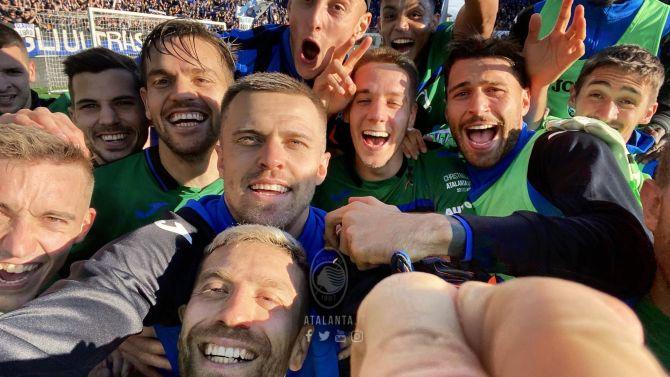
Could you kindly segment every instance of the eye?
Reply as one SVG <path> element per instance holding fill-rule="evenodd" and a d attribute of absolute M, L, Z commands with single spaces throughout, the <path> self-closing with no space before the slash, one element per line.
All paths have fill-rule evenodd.
<path fill-rule="evenodd" d="M 166 78 L 158 78 L 153 81 L 152 85 L 157 88 L 166 88 L 169 84 L 169 80 Z"/>
<path fill-rule="evenodd" d="M 199 84 L 208 84 L 213 82 L 213 81 L 206 77 L 196 77 L 194 81 Z"/>
<path fill-rule="evenodd" d="M 597 92 L 593 92 L 588 95 L 589 98 L 598 99 L 602 99 L 603 97 L 601 93 Z"/>
<path fill-rule="evenodd" d="M 366 105 L 371 103 L 371 99 L 367 98 L 361 98 L 354 101 L 359 105 Z"/>
<path fill-rule="evenodd" d="M 618 100 L 618 104 L 622 107 L 630 108 L 635 106 L 638 104 L 633 99 L 625 98 Z"/>
<path fill-rule="evenodd" d="M 462 99 L 467 97 L 469 93 L 468 91 L 462 90 L 464 91 L 459 91 L 455 92 L 452 94 L 452 98 L 457 99 Z"/>
<path fill-rule="evenodd" d="M 334 5 L 333 3 L 332 9 L 337 13 L 343 13 L 347 10 L 345 5 L 341 3 L 335 3 Z"/>
<path fill-rule="evenodd" d="M 422 20 L 423 18 L 423 13 L 418 11 L 413 11 L 409 13 L 409 18 L 415 20 Z"/>
<path fill-rule="evenodd" d="M 67 220 L 64 219 L 56 216 L 45 216 L 44 219 L 46 223 L 57 225 L 63 225 L 67 224 Z"/>
<path fill-rule="evenodd" d="M 129 99 L 124 99 L 126 100 L 120 100 L 115 102 L 115 105 L 125 107 L 135 106 L 133 105 L 137 104 L 133 101 Z"/>
<path fill-rule="evenodd" d="M 396 16 L 395 12 L 392 12 L 388 11 L 390 12 L 385 12 L 382 14 L 382 18 L 383 20 L 388 22 L 389 21 L 395 20 Z"/>
<path fill-rule="evenodd" d="M 258 137 L 254 136 L 244 136 L 240 137 L 236 140 L 237 144 L 243 145 L 246 146 L 251 146 L 255 145 L 260 144 L 260 141 Z"/>
<path fill-rule="evenodd" d="M 78 108 L 82 109 L 87 110 L 93 110 L 98 108 L 98 104 L 94 103 L 89 103 L 87 104 L 82 105 Z"/>

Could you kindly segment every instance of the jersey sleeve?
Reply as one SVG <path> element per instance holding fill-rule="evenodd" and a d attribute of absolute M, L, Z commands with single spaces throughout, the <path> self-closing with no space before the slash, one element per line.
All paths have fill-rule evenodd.
<path fill-rule="evenodd" d="M 164 219 L 141 228 L 106 245 L 90 259 L 73 264 L 70 277 L 57 282 L 41 296 L 30 302 L 26 306 L 0 316 L 0 367 L 3 376 L 84 376 L 122 342 L 126 337 L 141 332 L 143 324 L 151 325 L 144 320 L 151 307 L 160 302 L 161 298 L 181 294 L 164 282 L 174 280 L 176 275 L 183 275 L 185 266 L 190 269 L 200 261 L 205 239 L 193 225 L 178 215 L 172 213 Z"/>
<path fill-rule="evenodd" d="M 643 224 L 641 210 L 607 145 L 595 136 L 579 132 L 551 132 L 539 138 L 533 148 L 528 174 L 528 183 L 546 199 L 562 212 L 563 216 L 546 216 L 535 212 L 520 211 L 506 217 L 480 217 L 463 215 L 472 230 L 473 260 L 486 265 L 493 260 L 506 266 L 512 275 L 545 275 L 574 280 L 621 297 L 639 296 L 647 291 L 654 275 L 655 265 L 650 234 Z"/>

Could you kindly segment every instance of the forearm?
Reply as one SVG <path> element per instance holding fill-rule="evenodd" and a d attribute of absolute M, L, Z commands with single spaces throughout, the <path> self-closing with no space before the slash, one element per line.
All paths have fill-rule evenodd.
<path fill-rule="evenodd" d="M 644 294 L 649 288 L 655 267 L 652 245 L 641 224 L 619 207 L 611 206 L 586 215 L 565 217 L 553 217 L 531 212 L 518 212 L 506 217 L 482 217 L 463 215 L 473 230 L 472 254 L 474 263 L 486 270 L 494 270 L 496 265 L 503 265 L 510 274 L 517 276 L 537 275 L 558 277 L 580 282 L 621 297 L 629 297 Z"/>
<path fill-rule="evenodd" d="M 25 307 L 0 316 L 0 368 L 5 376 L 32 375 L 33 370 L 44 369 L 51 376 L 76 376 L 93 367 L 119 345 L 124 337 L 141 332 L 144 319 L 152 305 L 156 303 L 158 290 L 168 295 L 159 283 L 159 278 L 165 278 L 180 245 L 186 245 L 188 241 L 180 235 L 151 224 L 112 242 L 104 247 L 90 259 L 73 264 L 70 277 L 57 282 L 40 297 L 30 302 Z M 185 231 L 195 232 L 185 221 L 179 221 Z M 177 224 L 178 216 L 171 214 L 173 220 L 168 220 L 165 225 Z"/>
<path fill-rule="evenodd" d="M 534 130 L 540 126 L 547 110 L 547 91 L 550 85 L 531 85 L 530 92 L 530 107 L 528 113 L 524 116 L 524 120 L 531 129 Z"/>

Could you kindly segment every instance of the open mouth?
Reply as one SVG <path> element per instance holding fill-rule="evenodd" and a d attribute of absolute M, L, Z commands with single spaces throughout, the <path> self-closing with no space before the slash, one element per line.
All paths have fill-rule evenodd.
<path fill-rule="evenodd" d="M 280 184 L 256 183 L 258 184 L 253 184 L 249 186 L 251 190 L 259 194 L 269 196 L 273 196 L 282 195 L 292 190 L 287 186 Z"/>
<path fill-rule="evenodd" d="M 411 39 L 407 38 L 396 38 L 398 39 L 394 39 L 391 43 L 391 47 L 396 50 L 402 53 L 409 53 L 415 45 L 415 41 Z"/>
<path fill-rule="evenodd" d="M 221 364 L 234 364 L 247 363 L 255 360 L 258 356 L 252 351 L 248 349 L 242 348 L 225 347 L 210 343 L 204 345 L 203 353 L 208 360 L 214 363 Z"/>
<path fill-rule="evenodd" d="M 320 48 L 318 44 L 312 40 L 308 39 L 303 41 L 301 48 L 301 55 L 306 64 L 312 64 L 316 63 L 316 60 L 320 52 Z"/>
<path fill-rule="evenodd" d="M 103 142 L 113 144 L 119 144 L 124 143 L 129 136 L 129 132 L 123 132 L 119 131 L 119 132 L 100 134 L 97 135 Z"/>
<path fill-rule="evenodd" d="M 170 114 L 167 119 L 171 124 L 178 128 L 191 128 L 196 127 L 207 119 L 208 119 L 208 115 L 202 112 L 196 111 L 191 111 L 189 112 L 175 112 Z"/>
<path fill-rule="evenodd" d="M 388 141 L 390 137 L 390 133 L 383 131 L 363 131 L 362 136 L 364 144 L 370 148 L 375 149 L 383 147 Z"/>
<path fill-rule="evenodd" d="M 37 263 L 16 264 L 4 263 L 0 263 L 0 286 L 9 286 L 7 287 L 19 286 L 26 282 L 43 264 Z"/>
<path fill-rule="evenodd" d="M 0 105 L 8 105 L 13 104 L 14 101 L 17 96 L 16 94 L 6 94 L 4 95 L 0 95 Z"/>
<path fill-rule="evenodd" d="M 488 148 L 493 142 L 496 138 L 498 131 L 499 127 L 497 125 L 489 124 L 479 125 L 471 126 L 465 129 L 466 136 L 471 145 L 476 148 Z"/>

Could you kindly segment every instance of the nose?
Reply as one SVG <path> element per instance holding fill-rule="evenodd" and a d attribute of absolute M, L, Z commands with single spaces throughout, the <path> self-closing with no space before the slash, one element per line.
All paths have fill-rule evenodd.
<path fill-rule="evenodd" d="M 102 104 L 100 109 L 99 118 L 99 124 L 104 126 L 107 125 L 113 125 L 117 123 L 119 119 L 116 111 L 108 104 Z"/>
<path fill-rule="evenodd" d="M 257 311 L 258 307 L 252 293 L 246 289 L 242 288 L 234 290 L 228 297 L 220 310 L 218 314 L 218 319 L 224 323 L 227 327 L 234 328 L 249 328 L 252 322 L 259 320 Z"/>
<path fill-rule="evenodd" d="M 310 13 L 306 20 L 308 27 L 310 31 L 320 31 L 323 27 L 323 19 L 326 15 L 327 11 L 327 4 L 323 4 L 319 1 L 313 1 L 311 6 Z"/>
<path fill-rule="evenodd" d="M 283 169 L 286 161 L 286 153 L 285 148 L 281 141 L 278 138 L 270 136 L 266 141 L 260 151 L 260 164 L 264 169 L 269 170 Z"/>
<path fill-rule="evenodd" d="M 189 77 L 183 75 L 179 75 L 175 81 L 173 92 L 171 94 L 171 98 L 176 101 L 191 100 L 197 98 L 197 92 L 196 87 Z"/>
<path fill-rule="evenodd" d="M 4 259 L 21 259 L 21 261 L 27 261 L 27 258 L 34 254 L 38 247 L 34 231 L 27 220 L 21 219 L 16 219 L 11 223 L 3 233 L 0 243 L 0 257 Z"/>
<path fill-rule="evenodd" d="M 396 26 L 398 30 L 407 31 L 409 28 L 409 19 L 403 14 L 402 14 L 398 17 L 398 21 Z"/>
<path fill-rule="evenodd" d="M 618 107 L 614 101 L 606 101 L 600 105 L 598 108 L 596 113 L 596 117 L 603 122 L 608 123 L 617 119 L 619 111 Z"/>
<path fill-rule="evenodd" d="M 490 110 L 489 100 L 485 93 L 480 90 L 474 90 L 471 95 L 470 100 L 468 111 L 473 115 L 481 115 L 489 112 Z"/>
<path fill-rule="evenodd" d="M 379 99 L 373 99 L 368 109 L 367 117 L 369 121 L 375 123 L 379 123 L 384 122 L 387 117 L 388 110 L 384 100 Z"/>

